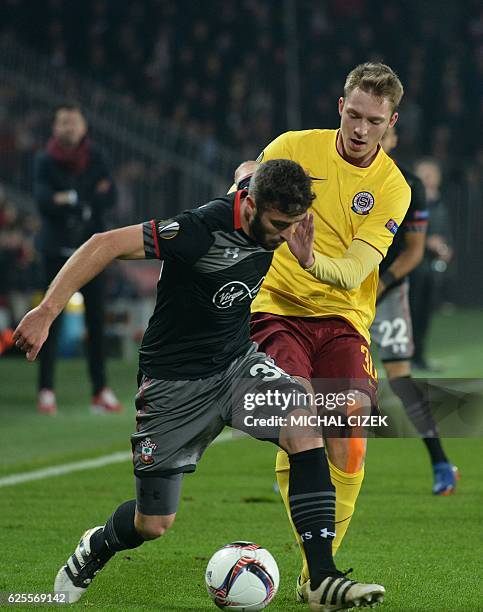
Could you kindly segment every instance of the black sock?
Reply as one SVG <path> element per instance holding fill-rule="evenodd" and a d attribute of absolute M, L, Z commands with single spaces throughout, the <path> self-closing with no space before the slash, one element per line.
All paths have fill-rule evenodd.
<path fill-rule="evenodd" d="M 115 553 L 115 551 L 111 551 L 109 547 L 106 542 L 105 538 L 104 529 L 102 530 L 98 530 L 91 538 L 90 543 L 91 551 L 100 559 L 104 562 L 107 562 Z"/>
<path fill-rule="evenodd" d="M 432 464 L 443 462 L 449 462 L 447 457 L 442 447 L 441 441 L 439 437 L 434 438 L 423 438 L 423 442 L 424 442 L 430 455 Z"/>
<path fill-rule="evenodd" d="M 316 448 L 290 455 L 289 501 L 292 520 L 302 540 L 308 564 L 312 590 L 316 589 L 326 575 L 336 571 L 332 554 L 332 543 L 335 536 L 335 489 L 331 481 L 329 467 L 324 448 Z"/>
<path fill-rule="evenodd" d="M 132 499 L 121 504 L 108 520 L 103 530 L 94 535 L 91 539 L 91 548 L 101 559 L 106 555 L 108 559 L 116 552 L 139 547 L 144 541 L 135 528 L 134 524 L 134 520 L 136 505 L 136 500 Z"/>
<path fill-rule="evenodd" d="M 436 425 L 432 417 L 429 406 L 429 402 L 425 399 L 424 395 L 414 380 L 409 376 L 390 379 L 389 382 L 392 390 L 399 398 L 403 404 L 406 412 L 416 429 L 423 439 L 431 458 L 432 463 L 444 462 L 448 460 L 443 450 L 438 434 Z"/>
<path fill-rule="evenodd" d="M 408 416 L 421 437 L 432 437 L 436 432 L 436 427 L 429 408 L 429 404 L 421 390 L 410 376 L 403 376 L 389 379 L 389 383 L 392 391 L 401 401 Z"/>

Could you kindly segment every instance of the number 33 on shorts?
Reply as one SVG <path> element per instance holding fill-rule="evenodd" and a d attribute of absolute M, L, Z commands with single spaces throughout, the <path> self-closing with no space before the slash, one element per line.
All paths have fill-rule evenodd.
<path fill-rule="evenodd" d="M 277 366 L 272 362 L 267 360 L 263 363 L 257 363 L 252 366 L 249 371 L 251 376 L 256 377 L 263 373 L 262 380 L 267 381 L 279 379 L 283 376 L 288 376 L 285 371 Z"/>

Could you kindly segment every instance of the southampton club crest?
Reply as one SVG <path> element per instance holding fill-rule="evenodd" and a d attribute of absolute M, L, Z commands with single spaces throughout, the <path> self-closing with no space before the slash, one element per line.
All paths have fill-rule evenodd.
<path fill-rule="evenodd" d="M 374 205 L 374 196 L 369 192 L 363 191 L 365 192 L 359 192 L 353 197 L 351 209 L 358 214 L 364 215 L 368 214 Z"/>
<path fill-rule="evenodd" d="M 150 438 L 147 438 L 141 442 L 141 456 L 140 458 L 142 462 L 147 465 L 154 463 L 154 459 L 153 455 L 155 450 L 157 449 L 157 445 L 153 442 L 152 442 Z"/>

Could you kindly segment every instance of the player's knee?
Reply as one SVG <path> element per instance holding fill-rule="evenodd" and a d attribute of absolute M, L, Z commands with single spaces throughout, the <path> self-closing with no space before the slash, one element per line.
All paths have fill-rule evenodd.
<path fill-rule="evenodd" d="M 323 441 L 321 437 L 319 438 L 290 437 L 287 437 L 282 442 L 283 446 L 283 450 L 289 455 L 302 452 L 316 448 L 323 447 Z"/>
<path fill-rule="evenodd" d="M 403 361 L 394 361 L 390 362 L 388 361 L 384 362 L 384 367 L 386 371 L 388 379 L 410 376 L 411 374 L 411 366 L 409 360 L 405 360 Z"/>
<path fill-rule="evenodd" d="M 165 534 L 168 529 L 172 526 L 175 520 L 176 514 L 161 516 L 155 516 L 137 515 L 135 521 L 135 526 L 138 533 L 142 536 L 144 540 L 153 540 L 158 538 Z"/>

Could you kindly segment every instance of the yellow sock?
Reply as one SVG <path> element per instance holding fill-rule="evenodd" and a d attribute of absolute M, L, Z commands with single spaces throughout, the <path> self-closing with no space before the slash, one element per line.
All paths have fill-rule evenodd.
<path fill-rule="evenodd" d="M 330 472 L 332 481 L 336 490 L 336 536 L 333 542 L 333 554 L 335 555 L 346 533 L 353 514 L 355 505 L 362 483 L 364 476 L 364 468 L 355 473 L 346 473 L 336 467 L 329 461 Z M 303 561 L 303 565 L 301 573 L 301 579 L 303 583 L 309 580 L 309 574 L 308 567 L 301 539 L 291 519 L 290 507 L 288 497 L 290 466 L 287 453 L 281 450 L 277 452 L 276 465 L 276 475 L 279 488 L 289 520 L 295 535 L 301 554 Z"/>
<path fill-rule="evenodd" d="M 353 515 L 357 498 L 359 494 L 364 476 L 364 467 L 355 473 L 348 473 L 341 470 L 334 465 L 329 461 L 330 473 L 332 482 L 336 490 L 336 536 L 333 542 L 332 550 L 334 555 L 337 551 L 346 533 Z"/>

